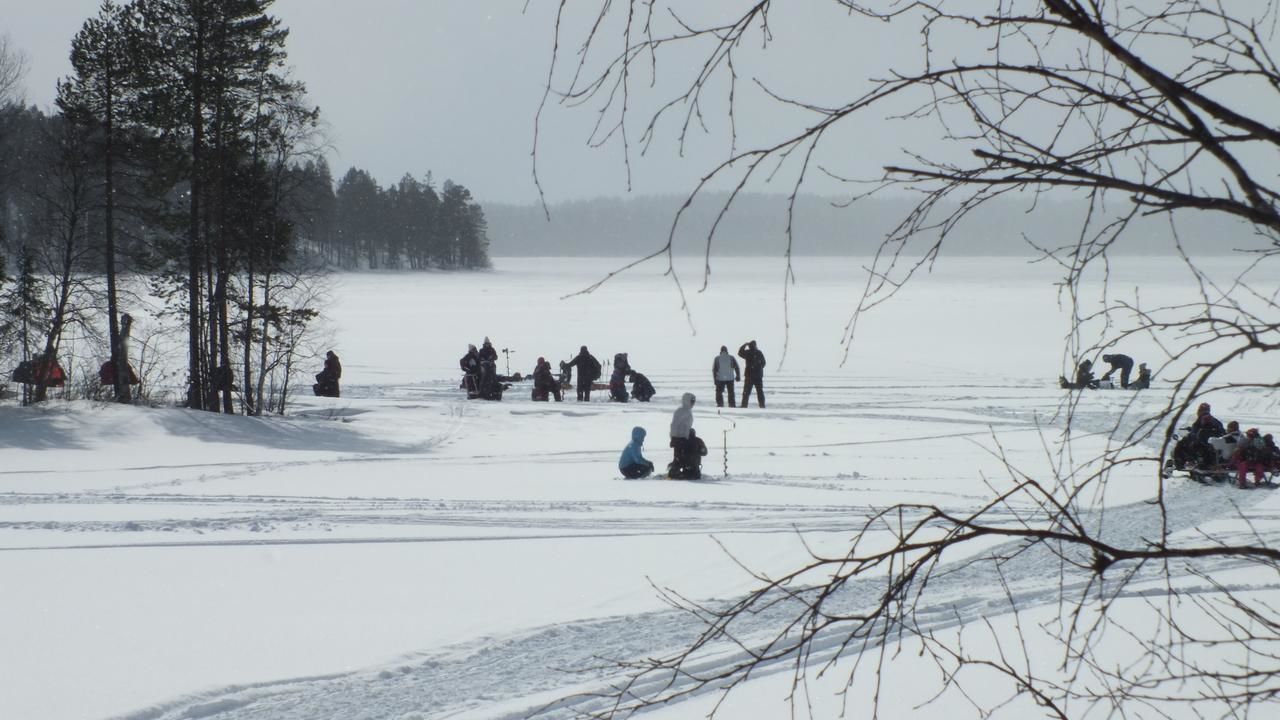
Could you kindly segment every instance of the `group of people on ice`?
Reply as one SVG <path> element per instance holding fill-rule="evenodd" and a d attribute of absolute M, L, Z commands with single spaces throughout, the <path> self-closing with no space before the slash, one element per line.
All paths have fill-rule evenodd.
<path fill-rule="evenodd" d="M 737 356 L 743 360 L 742 366 L 724 345 L 712 362 L 712 378 L 715 386 L 717 407 L 724 407 L 726 393 L 730 407 L 738 407 L 734 383 L 743 382 L 741 406 L 747 408 L 753 390 L 759 407 L 764 408 L 763 373 L 767 360 L 754 339 L 739 346 Z M 570 361 L 560 361 L 560 373 L 556 375 L 545 357 L 538 357 L 533 374 L 532 401 L 563 401 L 562 389 L 573 386 L 573 374 L 577 371 L 576 393 L 578 402 L 589 402 L 595 382 L 602 377 L 603 366 L 584 344 Z M 700 479 L 702 458 L 707 455 L 707 447 L 694 431 L 692 410 L 697 398 L 692 393 L 684 393 L 671 421 L 670 440 L 673 456 L 667 468 L 667 477 L 675 479 Z M 499 400 L 509 381 L 522 379 L 517 375 L 509 378 L 496 374 L 497 352 L 487 336 L 479 350 L 472 344 L 460 361 L 463 377 L 462 385 L 467 389 L 469 398 Z M 610 401 L 625 402 L 632 399 L 648 403 L 656 391 L 648 378 L 631 366 L 627 353 L 616 353 L 613 358 L 608 388 Z M 643 456 L 643 444 L 648 432 L 642 427 L 635 427 L 619 461 L 619 469 L 626 478 L 644 478 L 654 473 L 655 465 Z"/>
<path fill-rule="evenodd" d="M 680 405 L 673 414 L 670 429 L 670 446 L 673 451 L 673 458 L 667 468 L 667 477 L 674 479 L 700 479 L 702 458 L 708 454 L 706 445 L 693 428 L 693 407 L 697 398 L 691 393 L 684 393 Z M 655 470 L 654 464 L 645 458 L 642 451 L 642 446 L 647 434 L 645 428 L 637 426 L 632 429 L 631 442 L 624 448 L 618 463 L 620 472 L 628 479 L 648 478 Z"/>
<path fill-rule="evenodd" d="M 562 390 L 573 386 L 573 369 L 577 368 L 577 401 L 589 402 L 594 383 L 602 376 L 603 366 L 584 344 L 574 359 L 559 362 L 559 373 L 554 372 L 550 362 L 540 355 L 531 376 L 533 383 L 530 399 L 537 401 L 563 401 Z M 497 351 L 487 336 L 478 350 L 473 344 L 459 362 L 463 375 L 462 385 L 470 399 L 501 400 L 503 392 L 511 387 L 508 383 L 522 381 L 519 373 L 509 376 L 498 374 L 496 367 Z M 647 377 L 630 366 L 627 353 L 617 353 L 614 357 L 609 388 L 611 401 L 626 402 L 630 399 L 647 402 L 655 395 L 655 389 Z M 632 383 L 629 393 L 626 384 L 628 379 Z"/>
<path fill-rule="evenodd" d="M 726 392 L 729 407 L 738 407 L 734 387 L 736 382 L 743 382 L 741 406 L 746 408 L 753 390 L 759 407 L 765 407 L 763 376 L 766 358 L 754 339 L 741 345 L 737 356 L 743 359 L 745 370 L 723 345 L 713 361 L 712 374 L 718 408 L 724 406 Z M 563 401 L 562 390 L 575 386 L 573 381 L 575 368 L 577 372 L 576 393 L 578 402 L 589 402 L 596 382 L 602 377 L 603 364 L 583 345 L 573 359 L 559 362 L 559 374 L 555 373 L 549 361 L 539 355 L 532 374 L 533 386 L 530 397 L 535 401 Z M 481 348 L 469 344 L 467 353 L 458 361 L 463 374 L 462 386 L 471 399 L 501 400 L 503 392 L 510 387 L 509 382 L 522 380 L 520 375 L 507 376 L 499 375 L 496 369 L 497 351 L 486 336 Z M 650 401 L 657 392 L 648 377 L 631 366 L 627 353 L 616 353 L 613 357 L 608 385 L 609 399 L 614 402 Z"/>
<path fill-rule="evenodd" d="M 763 372 L 766 362 L 764 354 L 759 349 L 754 339 L 740 345 L 737 355 L 744 359 L 745 373 L 741 371 L 736 359 L 730 355 L 726 346 L 721 346 L 720 352 L 713 361 L 712 372 L 716 390 L 716 399 L 717 407 L 724 407 L 724 395 L 727 390 L 729 407 L 736 407 L 735 403 L 734 382 L 745 378 L 741 402 L 743 408 L 747 408 L 751 393 L 754 387 L 758 407 L 764 408 L 765 404 L 763 389 Z"/>
<path fill-rule="evenodd" d="M 1242 432 L 1237 421 L 1230 421 L 1225 425 L 1213 416 L 1209 403 L 1201 403 L 1197 409 L 1197 417 L 1176 443 L 1171 461 L 1173 469 L 1212 474 L 1216 473 L 1228 474 L 1231 470 L 1235 471 L 1237 485 L 1242 488 L 1249 487 L 1246 481 L 1248 474 L 1253 473 L 1255 486 L 1263 484 L 1266 473 L 1280 473 L 1280 451 L 1270 433 L 1262 435 L 1256 427 Z"/>
<path fill-rule="evenodd" d="M 611 374 L 608 386 L 610 402 L 628 402 L 631 398 L 641 402 L 649 402 L 656 393 L 655 389 L 650 380 L 642 373 L 632 367 L 627 353 L 616 353 L 613 358 Z M 576 387 L 578 402 L 589 402 L 594 383 L 602 377 L 603 366 L 584 344 L 577 355 L 569 361 L 560 361 L 561 375 L 558 381 L 566 387 L 572 384 L 573 372 L 576 367 L 578 374 Z M 629 391 L 627 386 L 628 382 L 632 383 Z M 561 399 L 557 393 L 556 401 Z M 543 362 L 541 356 L 538 361 Z"/>
<path fill-rule="evenodd" d="M 1130 379 L 1134 366 L 1134 359 L 1127 355 L 1116 353 L 1102 355 L 1102 361 L 1109 364 L 1109 370 L 1099 378 L 1095 378 L 1093 371 L 1093 361 L 1086 359 L 1081 360 L 1077 367 L 1074 381 L 1069 381 L 1064 377 L 1060 377 L 1060 386 L 1064 389 L 1098 389 L 1102 387 L 1114 387 L 1110 382 L 1112 376 L 1118 372 L 1120 387 L 1124 389 L 1140 390 L 1149 388 L 1151 380 L 1151 372 L 1144 363 L 1139 363 L 1137 377 L 1131 384 Z"/>
<path fill-rule="evenodd" d="M 510 379 L 497 373 L 497 363 L 498 352 L 486 335 L 479 350 L 474 344 L 469 344 L 467 353 L 460 359 L 459 364 L 463 373 L 462 388 L 466 390 L 468 399 L 501 400 L 503 392 L 509 387 L 505 384 Z"/>

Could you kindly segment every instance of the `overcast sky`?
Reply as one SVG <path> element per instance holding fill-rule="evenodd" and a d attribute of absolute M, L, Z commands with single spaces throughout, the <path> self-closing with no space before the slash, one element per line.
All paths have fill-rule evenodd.
<path fill-rule="evenodd" d="M 555 1 L 535 0 L 526 10 L 524 0 L 277 0 L 271 10 L 290 30 L 289 61 L 325 117 L 335 151 L 331 160 L 337 175 L 354 165 L 367 169 L 385 186 L 408 171 L 420 177 L 430 170 L 438 183 L 446 177 L 469 187 L 480 202 L 535 202 L 530 156 L 535 116 L 551 57 Z M 556 110 L 543 128 L 540 168 L 550 202 L 626 193 L 628 185 L 619 146 L 589 150 L 587 140 L 595 115 L 590 109 Z M 27 101 L 50 109 L 56 79 L 69 73 L 68 44 L 85 19 L 95 14 L 100 0 L 0 0 L 0 30 L 28 55 Z M 685 193 L 728 148 L 699 142 L 680 153 L 669 126 L 644 158 L 632 157 L 632 189 L 639 193 Z M 850 47 L 847 23 L 818 23 L 802 32 L 810 48 Z M 799 47 L 792 53 L 796 68 L 825 84 L 832 77 Z M 895 145 L 878 137 L 851 142 L 848 157 Z M 872 33 L 865 40 L 864 52 L 886 52 L 887 40 Z M 815 11 L 793 7 L 791 15 L 807 16 Z M 804 7 L 827 7 L 832 3 L 807 3 Z M 848 68 L 837 68 L 847 78 Z"/>
<path fill-rule="evenodd" d="M 433 171 L 437 184 L 446 177 L 467 186 L 480 201 L 532 203 L 536 198 L 530 159 L 535 115 L 550 61 L 554 2 L 535 3 L 526 12 L 524 0 L 369 0 L 357 1 L 278 0 L 270 11 L 290 29 L 288 55 L 297 77 L 306 83 L 312 101 L 321 107 L 335 150 L 332 159 L 336 175 L 353 165 L 368 169 L 385 186 L 407 172 L 420 176 Z M 96 13 L 100 0 L 0 0 L 0 30 L 28 55 L 29 69 L 25 84 L 27 102 L 51 109 L 56 79 L 69 73 L 68 44 L 85 19 Z M 548 199 L 555 201 L 625 193 L 626 179 L 619 152 L 585 147 L 592 114 L 560 112 L 543 136 L 547 150 L 542 170 Z M 634 165 L 636 192 L 686 192 L 701 171 L 669 150 Z"/>

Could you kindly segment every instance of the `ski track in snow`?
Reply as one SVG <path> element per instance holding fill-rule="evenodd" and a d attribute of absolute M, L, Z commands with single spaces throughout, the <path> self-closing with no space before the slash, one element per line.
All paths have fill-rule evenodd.
<path fill-rule="evenodd" d="M 405 386 L 350 386 L 348 396 L 387 401 L 386 408 L 420 409 L 426 402 L 449 407 L 452 421 L 445 430 L 421 442 L 367 452 L 344 452 L 322 459 L 83 469 L 83 473 L 137 469 L 176 473 L 173 478 L 76 493 L 0 493 L 0 508 L 36 506 L 85 507 L 115 505 L 164 510 L 164 517 L 57 521 L 8 519 L 0 523 L 9 540 L 1 552 L 284 544 L 401 543 L 675 534 L 849 532 L 853 519 L 875 510 L 868 503 L 782 504 L 734 502 L 733 485 L 744 484 L 850 492 L 893 479 L 868 477 L 855 472 L 820 476 L 750 473 L 706 481 L 723 492 L 720 499 L 683 502 L 609 499 L 564 501 L 346 497 L 243 493 L 196 495 L 175 492 L 205 483 L 244 480 L 285 468 L 397 463 L 506 465 L 530 458 L 449 451 L 466 424 L 468 409 L 448 383 Z M 547 718 L 568 718 L 600 707 L 600 701 L 576 697 L 547 705 L 557 697 L 603 689 L 620 677 L 601 658 L 625 660 L 658 655 L 685 646 L 702 627 L 686 613 L 668 610 L 558 624 L 405 656 L 385 665 L 356 672 L 286 679 L 225 687 L 176 698 L 116 717 L 120 720 L 386 718 L 424 720 L 483 710 L 499 720 L 515 720 L 542 709 Z M 951 386 L 878 386 L 830 378 L 819 393 L 795 380 L 773 383 L 770 421 L 855 417 L 958 426 L 954 433 L 752 447 L 765 453 L 956 438 L 989 438 L 991 433 L 1029 432 L 1054 425 L 1036 413 L 1055 406 L 1056 391 L 995 385 Z M 1043 580 L 1062 573 L 1067 588 L 1083 588 L 1091 576 L 1064 567 L 1046 547 L 1013 554 L 997 571 L 988 563 L 954 563 L 939 570 L 930 583 L 930 606 L 918 608 L 917 621 L 926 628 L 943 628 L 1008 610 L 1002 581 L 1023 608 L 1058 601 L 1058 587 Z M 1172 531 L 1187 531 L 1217 517 L 1260 517 L 1251 507 L 1267 495 L 1173 482 L 1165 495 Z M 1132 545 L 1159 535 L 1158 514 L 1149 502 L 1107 508 L 1101 532 L 1111 542 Z M 509 414 L 555 414 L 589 419 L 603 413 L 653 411 L 636 405 L 514 407 Z M 1110 434 L 1118 401 L 1097 409 L 1079 407 L 1072 421 L 1075 434 Z M 746 618 L 738 636 L 763 638 L 796 608 L 786 601 Z M 874 578 L 850 582 L 834 601 L 848 611 L 872 605 L 883 585 Z M 960 511 L 978 506 L 984 498 L 961 492 L 929 490 L 927 499 Z M 533 454 L 562 461 L 613 458 L 617 450 L 581 449 Z M 302 411 L 299 417 L 347 422 L 365 412 L 340 408 Z M 701 668 L 721 667 L 741 658 L 727 647 L 698 660 Z M 837 651 L 843 638 L 831 632 L 815 644 L 815 660 Z M 1273 401 L 1249 409 L 1259 415 L 1276 411 Z M 902 500 L 911 500 L 913 489 L 893 487 Z M 379 529 L 372 537 L 351 534 L 362 527 Z M 840 387 L 845 402 L 832 402 L 832 387 Z M 791 665 L 782 661 L 763 671 L 786 671 Z M 716 423 L 716 416 L 701 415 L 700 424 Z M 470 528 L 471 534 L 454 534 L 451 528 Z M 1140 593 L 1142 575 L 1130 587 Z"/>
<path fill-rule="evenodd" d="M 176 720 L 192 718 L 299 720 L 320 717 L 369 718 L 443 718 L 496 703 L 527 698 L 545 698 L 489 717 L 505 720 L 528 717 L 541 709 L 540 717 L 568 718 L 603 707 L 600 700 L 576 697 L 546 706 L 548 693 L 602 689 L 617 677 L 600 667 L 602 658 L 633 659 L 680 647 L 693 639 L 702 626 L 685 612 L 667 611 L 550 626 L 510 637 L 486 638 L 458 647 L 404 658 L 380 668 L 347 674 L 232 687 L 180 699 L 123 716 L 119 720 Z M 1042 582 L 1046 573 L 1057 574 L 1061 564 L 1047 547 L 1013 555 L 997 573 L 989 563 L 955 563 L 937 572 L 930 584 L 931 604 L 918 610 L 915 618 L 924 629 L 944 628 L 1009 610 L 1001 590 L 974 596 L 974 588 L 999 588 L 1003 581 L 1022 609 L 1058 601 L 1058 586 Z M 1191 528 L 1211 518 L 1248 511 L 1249 501 L 1260 499 L 1265 493 L 1239 494 L 1226 487 L 1209 490 L 1182 485 L 1172 489 L 1167 498 L 1174 531 Z M 1115 543 L 1136 543 L 1159 532 L 1151 505 L 1143 502 L 1109 510 L 1103 537 Z M 883 586 L 872 578 L 849 583 L 830 610 L 852 610 L 872 605 Z M 753 616 L 739 630 L 739 637 L 761 636 L 778 627 L 795 607 L 782 601 Z M 819 662 L 834 653 L 844 638 L 833 631 L 814 644 L 814 661 Z M 690 670 L 710 670 L 742 659 L 740 654 L 723 651 L 696 663 Z M 1068 595 L 1083 588 L 1091 576 L 1068 570 L 1064 582 Z M 1199 567 L 1219 570 L 1233 566 L 1235 561 L 1225 560 Z M 636 689 L 653 688 L 670 678 L 656 677 Z M 1130 593 L 1141 592 L 1142 576 L 1131 583 Z M 787 660 L 765 670 L 790 670 Z"/>

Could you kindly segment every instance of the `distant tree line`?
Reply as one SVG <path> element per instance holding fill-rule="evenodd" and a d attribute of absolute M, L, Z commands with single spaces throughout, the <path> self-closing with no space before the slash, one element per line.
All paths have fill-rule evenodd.
<path fill-rule="evenodd" d="M 318 109 L 307 103 L 304 85 L 289 75 L 285 52 L 286 28 L 267 12 L 274 0 L 105 0 L 71 42 L 72 74 L 58 83 L 55 115 L 22 106 L 16 90 L 24 58 L 6 42 L 0 47 L 0 356 L 52 360 L 73 333 L 106 346 L 109 366 L 101 369 L 118 401 L 131 402 L 127 311 L 141 277 L 150 280 L 146 291 L 166 299 L 167 317 L 184 325 L 188 358 L 185 404 L 191 408 L 252 414 L 282 409 L 297 358 L 318 315 L 315 281 L 321 268 L 487 268 L 484 212 L 464 187 L 446 181 L 440 189 L 408 176 L 385 191 L 364 171 L 351 169 L 336 186 L 323 156 Z M 38 376 L 26 399 L 43 400 L 49 385 Z"/>
<path fill-rule="evenodd" d="M 397 184 L 384 189 L 364 170 L 351 168 L 331 191 L 312 206 L 325 209 L 314 215 L 313 237 L 317 248 L 327 262 L 343 268 L 476 269 L 489 267 L 487 225 L 484 210 L 473 201 L 469 189 L 446 180 L 438 193 L 429 176 L 421 181 L 406 173 Z M 315 188 L 330 188 L 331 184 L 316 182 Z"/>

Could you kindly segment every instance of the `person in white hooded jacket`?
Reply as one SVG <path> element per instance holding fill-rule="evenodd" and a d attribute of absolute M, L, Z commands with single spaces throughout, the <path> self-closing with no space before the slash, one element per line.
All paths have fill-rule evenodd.
<path fill-rule="evenodd" d="M 692 411 L 696 398 L 692 393 L 684 393 L 681 400 L 681 406 L 674 411 L 670 428 L 670 445 L 673 449 L 673 464 L 679 462 L 686 442 L 693 427 L 693 418 Z"/>

